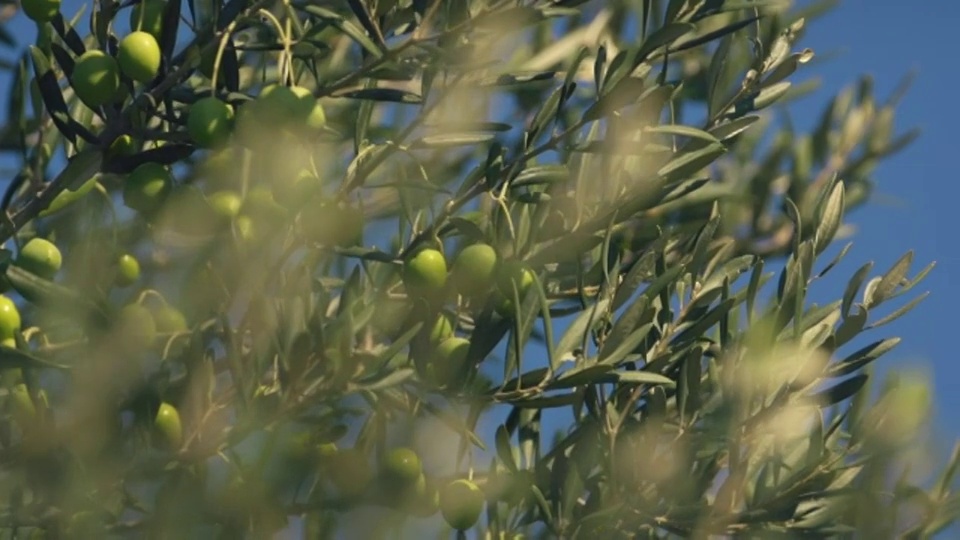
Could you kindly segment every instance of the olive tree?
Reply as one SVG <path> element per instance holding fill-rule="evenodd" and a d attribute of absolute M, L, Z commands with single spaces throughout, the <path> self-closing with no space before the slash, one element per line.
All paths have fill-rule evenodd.
<path fill-rule="evenodd" d="M 484 538 L 926 537 L 950 524 L 960 508 L 951 490 L 958 455 L 921 475 L 931 400 L 924 380 L 900 375 L 871 393 L 872 364 L 900 342 L 875 330 L 911 310 L 924 297 L 911 292 L 933 266 L 915 270 L 910 252 L 885 269 L 854 265 L 841 298 L 818 306 L 810 297 L 847 264 L 850 211 L 868 202 L 875 167 L 917 135 L 893 128 L 901 91 L 881 100 L 866 76 L 830 99 L 808 132 L 790 122 L 790 103 L 816 87 L 803 72 L 815 54 L 803 31 L 833 4 L 718 0 L 346 0 L 338 3 L 279 0 L 98 0 L 66 14 L 57 0 L 22 0 L 22 14 L 37 24 L 36 38 L 11 65 L 0 147 L 16 166 L 3 197 L 0 303 L 0 526 L 5 537 L 265 538 L 283 532 L 308 538 L 454 535 Z"/>

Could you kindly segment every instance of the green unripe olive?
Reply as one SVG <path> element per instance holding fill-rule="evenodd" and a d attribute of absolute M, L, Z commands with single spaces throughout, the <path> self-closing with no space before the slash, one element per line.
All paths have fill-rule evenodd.
<path fill-rule="evenodd" d="M 142 164 L 132 171 L 124 185 L 123 198 L 125 206 L 144 214 L 149 214 L 154 212 L 162 206 L 172 189 L 173 179 L 169 171 L 163 166 L 156 163 L 149 162 Z"/>
<path fill-rule="evenodd" d="M 466 530 L 474 526 L 479 519 L 485 503 L 482 491 L 472 481 L 461 479 L 448 484 L 440 491 L 439 498 L 440 510 L 445 521 L 453 528 L 457 530 Z"/>
<path fill-rule="evenodd" d="M 71 80 L 71 85 L 78 97 L 87 105 L 92 108 L 96 108 L 108 103 L 112 102 L 120 86 L 119 69 L 116 60 L 102 51 L 98 50 L 89 50 L 82 54 L 75 64 Z"/>
<path fill-rule="evenodd" d="M 117 323 L 118 339 L 123 340 L 124 344 L 128 345 L 136 349 L 144 349 L 150 347 L 156 339 L 157 330 L 153 315 L 147 308 L 139 304 L 129 304 L 122 308 L 118 314 Z"/>
<path fill-rule="evenodd" d="M 309 89 L 298 86 L 294 86 L 290 88 L 299 99 L 304 109 L 305 114 L 296 118 L 297 123 L 302 123 L 309 130 L 315 131 L 318 130 L 326 125 L 326 117 L 325 112 L 322 106 Z"/>
<path fill-rule="evenodd" d="M 0 340 L 6 340 L 14 337 L 21 327 L 21 317 L 18 309 L 16 305 L 10 298 L 0 295 Z"/>
<path fill-rule="evenodd" d="M 322 464 L 329 461 L 338 451 L 337 445 L 331 441 L 326 443 L 322 443 L 317 446 L 316 453 L 318 460 L 320 460 Z"/>
<path fill-rule="evenodd" d="M 117 261 L 117 271 L 116 282 L 119 287 L 126 287 L 136 282 L 140 276 L 140 266 L 138 260 L 131 254 L 125 253 L 120 256 Z"/>
<path fill-rule="evenodd" d="M 314 104 L 306 118 L 305 122 L 305 126 L 310 130 L 316 131 L 322 128 L 326 125 L 327 121 L 324 108 L 319 101 Z"/>
<path fill-rule="evenodd" d="M 179 413 L 173 405 L 163 402 L 159 407 L 153 423 L 155 439 L 159 446 L 170 449 L 177 449 L 181 446 L 183 433 L 181 421 Z"/>
<path fill-rule="evenodd" d="M 211 194 L 207 197 L 211 207 L 217 215 L 225 219 L 232 219 L 238 216 L 243 203 L 242 199 L 237 192 L 230 190 L 222 190 Z"/>
<path fill-rule="evenodd" d="M 497 265 L 498 261 L 496 252 L 493 247 L 487 244 L 477 243 L 466 247 L 458 254 L 451 268 L 451 279 L 458 292 L 465 296 L 475 296 L 486 292 L 493 283 L 496 277 Z"/>
<path fill-rule="evenodd" d="M 431 343 L 440 343 L 453 336 L 454 328 L 452 323 L 450 317 L 443 313 L 440 313 L 435 321 L 430 333 L 429 339 Z"/>
<path fill-rule="evenodd" d="M 308 90 L 300 88 L 296 90 L 286 86 L 274 84 L 264 88 L 258 97 L 256 102 L 257 112 L 264 115 L 268 118 L 278 118 L 285 122 L 304 121 L 312 111 L 313 106 L 316 101 Z"/>
<path fill-rule="evenodd" d="M 205 97 L 192 104 L 189 110 L 187 122 L 188 133 L 199 146 L 206 148 L 211 148 L 219 145 L 227 139 L 232 129 L 234 114 L 233 108 L 228 104 L 215 97 Z"/>
<path fill-rule="evenodd" d="M 373 479 L 373 473 L 366 456 L 361 450 L 353 448 L 341 450 L 331 457 L 330 465 L 327 469 L 327 476 L 340 495 L 345 498 L 355 498 L 362 494 Z"/>
<path fill-rule="evenodd" d="M 432 365 L 433 372 L 439 385 L 456 387 L 459 383 L 465 367 L 470 346 L 470 341 L 461 337 L 451 337 L 438 344 L 435 353 L 435 359 Z"/>
<path fill-rule="evenodd" d="M 61 0 L 21 0 L 21 5 L 23 10 L 27 17 L 36 22 L 41 23 L 49 22 L 59 13 Z"/>
<path fill-rule="evenodd" d="M 44 238 L 32 238 L 22 247 L 15 262 L 17 266 L 37 276 L 47 280 L 52 280 L 60 269 L 62 264 L 62 256 L 57 246 Z"/>
<path fill-rule="evenodd" d="M 123 134 L 114 139 L 109 148 L 108 153 L 113 156 L 124 155 L 131 155 L 136 152 L 136 145 L 132 136 L 128 134 Z"/>
<path fill-rule="evenodd" d="M 161 64 L 161 52 L 156 38 L 150 33 L 143 31 L 135 31 L 123 38 L 119 44 L 117 59 L 119 66 L 123 73 L 133 80 L 146 83 L 156 77 Z"/>
<path fill-rule="evenodd" d="M 131 11 L 130 18 L 130 27 L 132 31 L 143 31 L 152 35 L 155 39 L 159 40 L 161 36 L 163 17 L 166 6 L 166 0 L 143 0 L 135 5 Z"/>
<path fill-rule="evenodd" d="M 396 448 L 389 451 L 384 458 L 382 468 L 383 474 L 386 480 L 398 487 L 409 486 L 416 482 L 422 475 L 422 465 L 417 453 L 408 448 Z"/>
<path fill-rule="evenodd" d="M 431 295 L 441 292 L 445 286 L 447 275 L 447 267 L 443 254 L 436 250 L 427 248 L 422 250 L 406 261 L 404 268 L 403 281 L 409 292 L 418 295 Z"/>
<path fill-rule="evenodd" d="M 534 282 L 534 278 L 533 273 L 520 262 L 521 261 L 505 261 L 500 267 L 497 273 L 497 283 L 501 293 L 507 297 L 512 298 L 515 290 L 522 299 L 528 289 Z"/>
<path fill-rule="evenodd" d="M 188 328 L 188 324 L 183 314 L 173 306 L 166 304 L 154 311 L 153 316 L 155 327 L 157 332 L 163 334 L 169 334 L 186 331 Z"/>

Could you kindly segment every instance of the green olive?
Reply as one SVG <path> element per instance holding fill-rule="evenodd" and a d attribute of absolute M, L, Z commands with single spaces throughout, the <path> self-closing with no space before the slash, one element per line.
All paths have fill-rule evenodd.
<path fill-rule="evenodd" d="M 440 492 L 439 501 L 441 513 L 445 521 L 453 528 L 457 530 L 466 530 L 474 526 L 479 519 L 485 503 L 483 494 L 476 484 L 468 480 L 462 479 L 453 482 L 444 487 Z"/>
<path fill-rule="evenodd" d="M 140 265 L 137 259 L 129 253 L 125 253 L 118 258 L 117 265 L 117 273 L 116 282 L 118 286 L 123 287 L 130 286 L 138 280 L 140 276 Z"/>
<path fill-rule="evenodd" d="M 0 295 L 0 340 L 14 339 L 15 334 L 21 329 L 21 317 L 18 309 L 15 303 L 9 297 Z"/>
<path fill-rule="evenodd" d="M 422 465 L 418 455 L 412 449 L 400 447 L 390 450 L 386 455 L 384 459 L 382 469 L 384 477 L 392 486 L 400 488 L 411 485 L 417 481 L 421 476 L 422 470 Z"/>
<path fill-rule="evenodd" d="M 445 287 L 447 276 L 447 267 L 443 254 L 436 250 L 427 248 L 422 250 L 405 262 L 403 280 L 410 294 L 421 296 L 433 296 L 441 292 Z"/>
<path fill-rule="evenodd" d="M 443 313 L 440 313 L 437 317 L 431 329 L 429 338 L 431 343 L 440 343 L 453 336 L 454 327 L 450 317 Z"/>
<path fill-rule="evenodd" d="M 76 62 L 70 79 L 71 85 L 78 97 L 87 105 L 92 108 L 97 108 L 114 100 L 116 94 L 120 87 L 119 68 L 114 58 L 99 50 L 91 49 L 82 54 Z"/>
<path fill-rule="evenodd" d="M 146 83 L 156 77 L 161 63 L 161 52 L 156 38 L 148 32 L 140 31 L 135 31 L 122 39 L 119 44 L 117 61 L 122 72 L 133 80 Z"/>
<path fill-rule="evenodd" d="M 173 178 L 167 168 L 157 163 L 149 162 L 140 165 L 131 172 L 124 185 L 123 200 L 126 206 L 138 212 L 145 214 L 150 214 L 158 210 L 164 203 L 172 190 Z"/>
<path fill-rule="evenodd" d="M 470 341 L 460 337 L 450 337 L 439 344 L 436 348 L 434 360 L 431 366 L 438 385 L 456 388 L 462 380 L 470 347 Z"/>
<path fill-rule="evenodd" d="M 228 104 L 215 97 L 205 97 L 192 104 L 189 109 L 187 120 L 187 129 L 190 136 L 200 147 L 209 148 L 220 146 L 228 137 L 232 129 L 234 118 L 233 108 Z"/>
<path fill-rule="evenodd" d="M 23 246 L 18 254 L 15 264 L 21 268 L 37 276 L 51 281 L 62 266 L 62 256 L 56 245 L 45 239 L 36 237 L 31 239 Z"/>
<path fill-rule="evenodd" d="M 451 279 L 458 292 L 464 296 L 472 297 L 486 292 L 495 281 L 498 261 L 496 252 L 492 246 L 481 243 L 468 245 L 459 253 L 451 268 Z"/>
<path fill-rule="evenodd" d="M 183 431 L 180 416 L 178 411 L 173 405 L 163 402 L 159 407 L 154 420 L 154 431 L 158 445 L 165 448 L 172 449 L 178 449 L 182 443 Z"/>

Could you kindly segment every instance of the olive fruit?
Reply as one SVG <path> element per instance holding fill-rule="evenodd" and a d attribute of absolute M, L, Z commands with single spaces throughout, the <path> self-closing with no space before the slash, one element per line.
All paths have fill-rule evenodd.
<path fill-rule="evenodd" d="M 140 265 L 137 259 L 129 253 L 125 253 L 120 256 L 117 261 L 117 269 L 116 282 L 119 287 L 126 287 L 136 282 L 140 276 Z"/>
<path fill-rule="evenodd" d="M 502 264 L 499 269 L 497 275 L 497 283 L 501 293 L 509 298 L 513 298 L 515 289 L 522 300 L 525 293 L 534 282 L 534 277 L 531 271 L 527 268 L 519 261 L 507 261 Z"/>
<path fill-rule="evenodd" d="M 133 31 L 143 31 L 152 35 L 155 39 L 159 40 L 161 35 L 163 18 L 166 5 L 166 0 L 142 0 L 133 6 L 130 16 L 130 29 Z"/>
<path fill-rule="evenodd" d="M 159 446 L 169 449 L 178 449 L 182 443 L 182 438 L 183 434 L 181 420 L 178 410 L 171 404 L 165 402 L 160 404 L 153 423 L 155 440 Z"/>
<path fill-rule="evenodd" d="M 214 212 L 219 216 L 225 219 L 232 219 L 238 216 L 243 202 L 238 192 L 230 190 L 222 190 L 210 194 L 207 198 Z"/>
<path fill-rule="evenodd" d="M 462 479 L 447 484 L 439 493 L 439 506 L 444 520 L 453 528 L 457 530 L 466 530 L 474 526 L 479 519 L 485 502 L 483 493 L 476 484 L 468 480 Z"/>
<path fill-rule="evenodd" d="M 135 31 L 123 38 L 119 44 L 117 59 L 121 71 L 133 80 L 146 83 L 156 77 L 161 63 L 161 52 L 156 38 L 148 32 L 140 31 Z"/>
<path fill-rule="evenodd" d="M 189 109 L 187 123 L 187 130 L 192 139 L 200 146 L 206 148 L 211 148 L 219 145 L 227 139 L 232 127 L 234 116 L 233 108 L 228 104 L 215 97 L 204 97 L 192 104 Z"/>
<path fill-rule="evenodd" d="M 433 295 L 442 291 L 446 284 L 447 268 L 443 254 L 436 250 L 427 248 L 422 250 L 406 261 L 404 268 L 403 281 L 409 292 L 418 295 Z"/>
<path fill-rule="evenodd" d="M 451 279 L 457 291 L 463 296 L 473 296 L 484 293 L 492 284 L 496 276 L 497 264 L 497 254 L 493 247 L 488 244 L 479 243 L 466 246 L 457 256 L 451 268 Z"/>
<path fill-rule="evenodd" d="M 144 349 L 152 345 L 157 336 L 157 330 L 153 315 L 147 308 L 139 304 L 129 304 L 121 309 L 117 318 L 117 338 L 122 340 L 124 344 L 136 349 Z"/>
<path fill-rule="evenodd" d="M 137 148 L 136 144 L 132 136 L 128 134 L 122 134 L 114 139 L 111 143 L 108 149 L 108 153 L 112 156 L 132 155 L 136 152 Z"/>
<path fill-rule="evenodd" d="M 151 162 L 142 164 L 132 171 L 124 184 L 123 197 L 124 204 L 128 207 L 141 213 L 148 214 L 152 213 L 159 209 L 165 201 L 173 186 L 173 178 L 169 171 L 162 165 Z"/>
<path fill-rule="evenodd" d="M 169 304 L 165 304 L 154 311 L 153 316 L 156 331 L 161 334 L 168 334 L 186 331 L 188 328 L 188 324 L 183 314 L 177 309 Z"/>
<path fill-rule="evenodd" d="M 431 343 L 440 343 L 453 336 L 454 328 L 452 323 L 450 317 L 443 313 L 440 313 L 437 317 L 432 328 L 431 329 L 429 338 Z"/>
<path fill-rule="evenodd" d="M 59 13 L 61 0 L 21 0 L 21 5 L 23 10 L 27 17 L 36 22 L 43 23 L 50 21 Z"/>
<path fill-rule="evenodd" d="M 412 450 L 408 448 L 403 447 L 390 450 L 383 459 L 382 470 L 385 479 L 394 487 L 405 487 L 414 484 L 422 475 L 422 465 L 418 455 Z"/>
<path fill-rule="evenodd" d="M 0 295 L 0 340 L 5 340 L 14 338 L 15 334 L 21 329 L 21 317 L 18 309 L 15 303 L 10 298 Z"/>
<path fill-rule="evenodd" d="M 84 52 L 75 63 L 70 82 L 77 96 L 87 105 L 92 108 L 96 108 L 112 101 L 120 86 L 119 69 L 116 60 L 102 51 L 93 49 Z"/>
<path fill-rule="evenodd" d="M 23 246 L 18 254 L 15 264 L 21 268 L 37 276 L 51 281 L 62 266 L 62 258 L 60 251 L 52 242 L 42 238 L 32 238 Z"/>
<path fill-rule="evenodd" d="M 308 90 L 300 88 L 296 90 L 286 86 L 274 84 L 268 86 L 263 89 L 257 99 L 256 106 L 258 112 L 271 119 L 276 118 L 284 122 L 303 122 L 310 114 L 316 100 Z"/>
<path fill-rule="evenodd" d="M 459 383 L 465 366 L 470 346 L 470 341 L 461 337 L 451 337 L 438 344 L 435 353 L 435 359 L 432 365 L 433 372 L 439 385 L 456 387 Z"/>

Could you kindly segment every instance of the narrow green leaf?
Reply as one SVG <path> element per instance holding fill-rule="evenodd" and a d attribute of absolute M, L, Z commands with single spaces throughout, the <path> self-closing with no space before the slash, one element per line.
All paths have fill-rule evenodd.
<path fill-rule="evenodd" d="M 873 266 L 874 262 L 868 262 L 858 269 L 847 283 L 842 299 L 841 313 L 844 318 L 848 316 L 854 300 L 860 289 L 867 277 Z"/>
<path fill-rule="evenodd" d="M 906 253 L 892 265 L 890 269 L 881 279 L 866 300 L 866 304 L 868 308 L 874 307 L 891 297 L 894 292 L 905 280 L 913 261 L 914 253 L 912 250 Z"/>
<path fill-rule="evenodd" d="M 617 365 L 637 348 L 642 343 L 653 328 L 653 323 L 648 323 L 638 328 L 614 347 L 609 345 L 609 341 L 605 342 L 603 347 L 600 352 L 597 362 L 601 364 Z"/>
<path fill-rule="evenodd" d="M 865 328 L 869 329 L 873 329 L 889 323 L 901 317 L 912 310 L 930 294 L 929 292 L 925 292 L 901 307 L 884 317 L 872 323 Z"/>
<path fill-rule="evenodd" d="M 825 201 L 820 214 L 820 220 L 815 234 L 816 244 L 815 254 L 819 255 L 829 246 L 836 234 L 840 226 L 844 211 L 844 182 L 837 182 L 829 196 Z"/>
<path fill-rule="evenodd" d="M 510 436 L 507 429 L 504 425 L 499 425 L 496 431 L 495 440 L 498 457 L 500 460 L 512 473 L 516 473 L 518 469 L 517 465 L 514 460 L 513 454 L 510 443 Z"/>
<path fill-rule="evenodd" d="M 556 356 L 560 361 L 574 359 L 572 353 L 579 348 L 584 336 L 588 333 L 597 314 L 606 312 L 609 303 L 609 299 L 602 299 L 595 305 L 581 312 L 578 316 L 567 328 L 556 347 Z"/>
<path fill-rule="evenodd" d="M 668 377 L 660 374 L 643 371 L 616 371 L 618 383 L 627 384 L 636 384 L 659 385 L 666 386 L 671 388 L 676 386 L 676 382 Z"/>
<path fill-rule="evenodd" d="M 833 377 L 841 377 L 858 370 L 877 359 L 891 350 L 899 344 L 901 340 L 900 338 L 889 338 L 874 342 L 852 353 L 830 368 L 828 372 L 828 376 Z"/>
<path fill-rule="evenodd" d="M 657 172 L 659 176 L 663 177 L 668 184 L 681 180 L 685 180 L 695 173 L 706 167 L 715 161 L 726 152 L 726 148 L 721 144 L 710 144 L 702 148 L 693 152 L 683 153 L 677 155 Z"/>
<path fill-rule="evenodd" d="M 338 97 L 385 102 L 391 102 L 403 104 L 422 104 L 422 97 L 414 93 L 392 88 L 363 88 L 344 92 L 334 95 Z"/>
<path fill-rule="evenodd" d="M 316 5 L 297 5 L 297 8 L 306 11 L 306 12 L 319 18 L 328 24 L 338 29 L 349 37 L 377 59 L 382 58 L 383 52 L 361 29 L 337 13 L 323 7 Z"/>
<path fill-rule="evenodd" d="M 470 146 L 489 142 L 495 139 L 495 134 L 482 132 L 466 132 L 462 133 L 453 133 L 438 135 L 425 136 L 415 141 L 411 144 L 411 148 L 444 148 L 460 146 Z"/>

